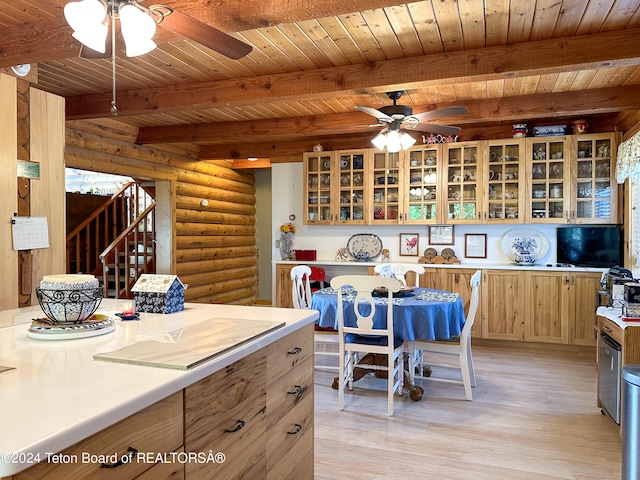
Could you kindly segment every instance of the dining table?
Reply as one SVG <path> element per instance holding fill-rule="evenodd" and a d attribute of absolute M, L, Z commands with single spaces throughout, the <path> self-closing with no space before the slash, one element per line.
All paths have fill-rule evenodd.
<path fill-rule="evenodd" d="M 423 288 L 404 290 L 392 298 L 394 336 L 404 342 L 420 339 L 427 340 L 445 340 L 460 335 L 465 322 L 464 307 L 459 293 Z M 338 292 L 330 286 L 313 293 L 310 309 L 319 311 L 319 327 L 332 327 L 338 330 Z M 343 317 L 346 326 L 356 326 L 356 317 L 353 304 L 357 292 L 346 286 L 343 290 Z M 373 319 L 374 328 L 385 328 L 389 301 L 387 295 L 374 295 L 375 311 Z M 411 399 L 416 401 L 422 399 L 423 389 L 410 381 L 411 375 L 405 370 L 405 387 L 408 391 Z M 364 368 L 355 368 L 353 374 L 355 382 L 368 373 L 375 373 L 378 377 L 387 373 Z M 357 306 L 361 315 L 368 316 L 371 309 L 369 302 L 363 301 Z M 374 356 L 373 363 L 383 365 L 387 363 L 385 359 L 376 359 L 376 354 L 368 354 Z M 333 380 L 332 387 L 337 389 L 338 377 Z M 367 358 L 364 363 L 373 360 Z"/>
<path fill-rule="evenodd" d="M 458 293 L 432 289 L 416 288 L 412 291 L 406 291 L 400 295 L 394 296 L 392 303 L 394 323 L 394 336 L 405 342 L 418 339 L 429 340 L 445 340 L 455 336 L 459 336 L 465 321 L 464 309 L 461 297 Z M 312 297 L 311 308 L 319 311 L 319 326 L 338 328 L 337 319 L 338 298 L 337 291 L 330 286 L 315 292 Z M 373 320 L 375 328 L 386 328 L 388 300 L 386 295 L 378 296 L 373 294 L 376 309 Z M 343 309 L 345 326 L 356 326 L 356 318 L 353 306 L 356 292 L 347 288 L 343 293 Z M 370 312 L 370 304 L 363 302 L 359 306 L 359 312 L 366 317 Z"/>

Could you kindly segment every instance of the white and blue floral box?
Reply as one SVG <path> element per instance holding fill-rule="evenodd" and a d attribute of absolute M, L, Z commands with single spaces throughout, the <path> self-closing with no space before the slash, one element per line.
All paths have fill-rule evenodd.
<path fill-rule="evenodd" d="M 131 290 L 134 294 L 135 308 L 137 312 L 160 313 L 167 314 L 184 310 L 184 294 L 185 286 L 176 275 L 142 274 Z"/>

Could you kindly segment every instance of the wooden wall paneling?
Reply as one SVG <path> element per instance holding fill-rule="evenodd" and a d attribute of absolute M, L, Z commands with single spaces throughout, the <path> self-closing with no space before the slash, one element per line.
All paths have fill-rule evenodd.
<path fill-rule="evenodd" d="M 0 191 L 5 196 L 0 204 L 0 254 L 0 271 L 4 274 L 0 282 L 0 310 L 9 309 L 18 307 L 18 252 L 13 250 L 11 218 L 18 211 L 17 198 L 17 162 L 16 87 L 16 79 L 8 75 L 0 74 L 0 122 L 2 129 L 0 136 Z"/>
<path fill-rule="evenodd" d="M 163 150 L 136 144 L 126 140 L 129 131 L 120 134 L 118 122 L 88 123 L 86 132 L 81 121 L 68 122 L 66 156 L 68 166 L 156 181 L 157 202 L 156 223 L 158 230 L 158 271 L 174 271 L 189 288 L 185 291 L 185 300 L 195 302 L 253 304 L 257 297 L 257 252 L 255 244 L 255 181 L 253 174 L 233 171 L 222 164 L 199 161 L 178 154 L 179 149 Z"/>
<path fill-rule="evenodd" d="M 49 248 L 32 250 L 33 260 L 33 291 L 31 303 L 37 304 L 35 289 L 45 274 L 66 273 L 66 236 L 65 167 L 64 149 L 65 141 L 65 99 L 31 87 L 30 92 L 30 156 L 32 161 L 40 164 L 40 179 L 31 181 L 31 216 L 47 216 L 49 232 Z"/>

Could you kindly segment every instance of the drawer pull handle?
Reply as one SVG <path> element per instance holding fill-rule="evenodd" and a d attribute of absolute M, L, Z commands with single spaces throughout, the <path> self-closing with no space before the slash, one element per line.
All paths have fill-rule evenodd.
<path fill-rule="evenodd" d="M 296 347 L 292 350 L 287 352 L 287 354 L 289 354 L 293 355 L 298 354 L 302 352 L 302 349 L 300 347 Z"/>
<path fill-rule="evenodd" d="M 298 433 L 302 430 L 302 425 L 296 423 L 295 425 L 295 429 L 292 431 L 287 431 L 287 435 L 288 434 L 294 435 Z"/>
<path fill-rule="evenodd" d="M 125 462 L 121 460 L 111 464 L 101 463 L 100 466 L 102 468 L 107 468 L 112 469 L 120 466 L 126 463 L 131 463 L 131 461 L 138 452 L 139 451 L 132 447 L 128 447 L 127 451 L 129 452 L 129 461 Z"/>
<path fill-rule="evenodd" d="M 239 419 L 238 421 L 237 419 L 237 425 L 232 429 L 225 429 L 225 432 L 230 433 L 236 432 L 243 428 L 245 426 L 245 422 L 244 421 Z"/>
<path fill-rule="evenodd" d="M 301 386 L 296 384 L 293 391 L 289 391 L 286 393 L 293 395 L 299 395 L 301 394 L 303 390 Z"/>

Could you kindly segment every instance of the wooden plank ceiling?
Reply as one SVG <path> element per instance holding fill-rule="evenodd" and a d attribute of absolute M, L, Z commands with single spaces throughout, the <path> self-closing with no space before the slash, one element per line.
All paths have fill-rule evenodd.
<path fill-rule="evenodd" d="M 470 114 L 436 122 L 461 126 L 460 140 L 509 136 L 512 123 L 567 124 L 580 117 L 588 119 L 592 130 L 604 131 L 623 126 L 625 117 L 640 109 L 640 1 L 628 0 L 430 0 L 407 3 L 391 0 L 224 0 L 166 0 L 165 4 L 230 34 L 254 47 L 250 55 L 235 61 L 159 27 L 156 38 L 159 48 L 141 57 L 128 58 L 119 50 L 116 61 L 116 97 L 119 121 L 139 128 L 138 141 L 146 144 L 179 143 L 199 146 L 204 158 L 292 157 L 320 142 L 327 148 L 365 147 L 378 130 L 370 126 L 376 120 L 354 108 L 357 104 L 377 108 L 391 103 L 384 92 L 406 90 L 400 102 L 413 108 L 414 113 L 455 105 L 466 106 Z M 111 118 L 112 64 L 110 59 L 89 60 L 78 58 L 79 44 L 72 37 L 62 12 L 67 0 L 0 0 L 0 68 L 29 63 L 37 66 L 39 88 L 67 97 L 67 120 Z"/>

